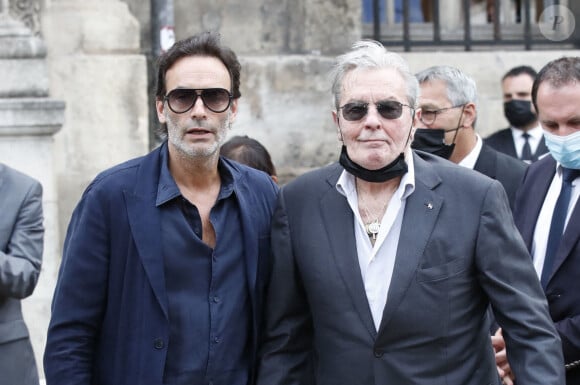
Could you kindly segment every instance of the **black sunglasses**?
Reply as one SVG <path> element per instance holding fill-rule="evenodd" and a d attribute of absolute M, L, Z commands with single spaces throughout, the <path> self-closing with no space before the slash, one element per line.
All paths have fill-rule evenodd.
<path fill-rule="evenodd" d="M 409 107 L 413 113 L 414 109 L 410 106 L 393 100 L 386 100 L 384 101 L 380 101 L 375 104 L 378 112 L 383 118 L 392 120 L 400 118 L 402 114 L 403 106 Z M 348 121 L 358 121 L 367 115 L 369 103 L 353 102 L 352 103 L 348 103 L 339 108 L 342 112 L 343 118 Z"/>
<path fill-rule="evenodd" d="M 220 88 L 192 89 L 179 88 L 173 90 L 167 94 L 163 99 L 167 102 L 170 109 L 175 113 L 180 114 L 189 111 L 196 103 L 198 96 L 201 97 L 203 103 L 211 112 L 220 113 L 228 109 L 231 103 L 232 97 L 228 90 Z"/>

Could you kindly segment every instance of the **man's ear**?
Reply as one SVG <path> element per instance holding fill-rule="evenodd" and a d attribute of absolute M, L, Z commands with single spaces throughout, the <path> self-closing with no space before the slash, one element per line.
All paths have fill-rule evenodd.
<path fill-rule="evenodd" d="M 338 139 L 341 143 L 343 140 L 342 134 L 340 128 L 339 119 L 337 111 L 332 111 L 333 122 L 335 123 L 335 126 L 337 130 Z"/>
<path fill-rule="evenodd" d="M 158 119 L 161 124 L 165 124 L 166 122 L 166 120 L 164 110 L 165 104 L 163 100 L 157 99 L 155 104 L 156 108 L 157 115 Z"/>
<path fill-rule="evenodd" d="M 419 106 L 414 112 L 413 118 L 412 121 L 413 127 L 420 127 L 421 121 L 420 122 L 420 118 L 422 111 L 422 110 Z"/>
<path fill-rule="evenodd" d="M 239 98 L 235 98 L 237 99 L 233 99 L 230 106 L 230 122 L 234 122 L 238 112 L 238 104 Z"/>
<path fill-rule="evenodd" d="M 473 127 L 475 121 L 477 117 L 477 112 L 476 107 L 474 103 L 467 103 L 464 108 L 463 113 L 463 117 L 462 126 L 465 127 Z"/>

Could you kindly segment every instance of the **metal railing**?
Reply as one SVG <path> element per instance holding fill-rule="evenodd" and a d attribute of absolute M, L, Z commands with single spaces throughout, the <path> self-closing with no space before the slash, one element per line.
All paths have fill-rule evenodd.
<path fill-rule="evenodd" d="M 474 2 L 470 0 L 422 1 L 422 8 L 429 7 L 429 15 L 422 21 L 411 20 L 411 5 L 409 0 L 402 0 L 398 5 L 398 16 L 399 22 L 395 22 L 395 0 L 366 0 L 371 2 L 371 15 L 366 15 L 367 21 L 363 20 L 363 37 L 375 39 L 392 48 L 401 48 L 405 51 L 418 50 L 431 50 L 445 47 L 471 51 L 475 49 L 486 50 L 510 47 L 528 50 L 537 49 L 563 49 L 580 47 L 580 35 L 574 31 L 567 39 L 557 40 L 551 39 L 543 33 L 542 26 L 554 21 L 539 18 L 545 9 L 542 1 L 536 1 L 533 8 L 530 0 L 483 0 L 486 14 L 484 22 L 473 23 L 472 15 Z M 441 5 L 456 7 L 456 17 L 449 18 L 449 12 L 441 16 Z M 549 1 L 551 6 L 560 6 L 562 1 Z"/>

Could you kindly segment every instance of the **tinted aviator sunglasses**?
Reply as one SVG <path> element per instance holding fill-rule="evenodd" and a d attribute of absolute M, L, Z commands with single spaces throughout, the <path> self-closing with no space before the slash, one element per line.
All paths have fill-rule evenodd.
<path fill-rule="evenodd" d="M 173 90 L 166 95 L 164 99 L 168 104 L 169 108 L 175 113 L 180 114 L 189 111 L 195 104 L 199 96 L 206 108 L 215 113 L 220 113 L 228 109 L 231 103 L 232 96 L 228 90 L 221 88 L 193 89 L 178 88 Z"/>
<path fill-rule="evenodd" d="M 393 119 L 397 119 L 401 117 L 404 106 L 408 107 L 412 113 L 414 110 L 411 106 L 392 100 L 386 100 L 384 101 L 380 101 L 375 104 L 377 111 L 383 118 L 392 120 Z M 339 108 L 342 112 L 343 118 L 348 121 L 358 121 L 367 115 L 369 103 L 355 102 L 348 103 Z"/>

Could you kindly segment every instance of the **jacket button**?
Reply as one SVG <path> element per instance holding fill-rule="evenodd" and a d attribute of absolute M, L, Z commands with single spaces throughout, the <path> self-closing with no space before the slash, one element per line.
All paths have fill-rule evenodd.
<path fill-rule="evenodd" d="M 380 358 L 382 357 L 384 353 L 380 350 L 376 349 L 375 351 L 374 349 L 374 355 L 376 358 Z"/>
<path fill-rule="evenodd" d="M 158 338 L 154 340 L 154 345 L 155 349 L 163 349 L 164 347 L 164 341 L 160 338 Z"/>

